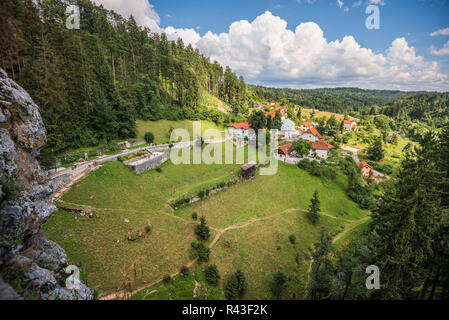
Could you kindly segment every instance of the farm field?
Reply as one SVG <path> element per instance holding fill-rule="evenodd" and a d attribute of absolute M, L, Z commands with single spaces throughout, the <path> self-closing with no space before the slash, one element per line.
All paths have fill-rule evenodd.
<path fill-rule="evenodd" d="M 41 230 L 45 235 L 62 246 L 67 252 L 70 262 L 81 265 L 82 277 L 92 289 L 96 289 L 101 297 L 126 289 L 137 294 L 134 298 L 166 299 L 166 295 L 179 289 L 183 292 L 171 297 L 179 299 L 189 298 L 185 287 L 195 286 L 195 279 L 202 285 L 201 270 L 204 266 L 194 263 L 190 243 L 195 240 L 194 227 L 198 223 L 191 218 L 193 212 L 205 217 L 211 229 L 211 237 L 208 244 L 211 248 L 211 263 L 216 263 L 223 280 L 238 268 L 245 272 L 249 283 L 248 292 L 245 298 L 271 298 L 269 287 L 272 274 L 282 269 L 295 279 L 285 294 L 289 297 L 302 297 L 307 275 L 311 249 L 321 228 L 328 228 L 335 234 L 350 227 L 368 215 L 346 196 L 339 184 L 312 176 L 293 165 L 279 164 L 278 174 L 271 176 L 257 176 L 249 182 L 237 184 L 204 200 L 174 211 L 169 202 L 185 193 L 194 193 L 222 181 L 228 181 L 239 170 L 239 165 L 175 165 L 169 162 L 161 166 L 162 172 L 153 170 L 138 176 L 119 162 L 110 162 L 73 186 L 72 190 L 63 197 L 62 202 L 65 206 L 84 209 L 94 213 L 93 219 L 60 210 L 51 217 Z M 315 188 L 320 193 L 322 215 L 318 226 L 311 226 L 304 216 Z M 160 282 L 165 275 L 176 276 L 183 265 L 193 267 L 190 281 L 177 277 L 168 285 Z M 153 229 L 135 241 L 129 241 L 126 234 L 144 229 L 150 223 Z M 209 299 L 224 298 L 220 290 L 211 288 Z M 294 245 L 290 244 L 288 237 L 294 233 L 297 239 Z M 177 281 L 187 282 L 176 289 Z M 296 254 L 300 262 L 296 262 Z M 146 295 L 155 290 L 154 294 Z"/>

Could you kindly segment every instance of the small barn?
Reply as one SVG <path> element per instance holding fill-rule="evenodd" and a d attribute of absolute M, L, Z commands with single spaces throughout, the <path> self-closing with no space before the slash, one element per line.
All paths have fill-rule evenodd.
<path fill-rule="evenodd" d="M 254 177 L 256 172 L 256 164 L 255 162 L 251 162 L 241 166 L 241 176 L 243 180 L 248 180 Z"/>

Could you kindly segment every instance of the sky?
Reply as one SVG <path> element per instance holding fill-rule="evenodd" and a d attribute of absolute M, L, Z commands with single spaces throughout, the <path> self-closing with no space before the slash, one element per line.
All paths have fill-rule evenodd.
<path fill-rule="evenodd" d="M 93 0 L 127 17 L 132 14 L 139 24 L 159 33 L 165 32 L 172 41 L 179 37 L 199 50 L 212 61 L 216 60 L 224 66 L 229 66 L 248 83 L 279 87 L 302 88 L 333 87 L 355 87 L 374 89 L 449 91 L 449 0 L 239 0 Z M 366 13 L 367 8 L 374 5 L 379 11 L 379 29 L 367 29 L 366 21 L 373 11 Z"/>

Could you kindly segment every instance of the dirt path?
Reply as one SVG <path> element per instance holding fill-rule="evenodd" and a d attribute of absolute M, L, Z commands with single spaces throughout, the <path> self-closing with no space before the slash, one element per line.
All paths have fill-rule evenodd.
<path fill-rule="evenodd" d="M 349 228 L 346 228 L 343 232 L 339 233 L 336 237 L 332 239 L 332 243 L 334 243 L 338 241 L 346 234 L 370 219 L 370 217 L 368 216 L 358 220 L 350 222 L 352 223 Z M 310 280 L 310 275 L 312 270 L 312 266 L 314 261 L 312 256 L 307 273 L 308 275 L 306 285 L 304 289 L 304 294 L 303 299 L 304 301 L 307 297 L 309 292 L 308 291 L 308 284 Z M 329 216 L 326 214 L 322 214 L 327 216 Z M 341 219 L 347 221 L 349 221 L 345 219 Z"/>
<path fill-rule="evenodd" d="M 242 229 L 261 221 L 269 220 L 282 215 L 295 212 L 308 212 L 299 208 L 291 208 L 266 217 L 258 218 L 254 218 L 245 223 L 241 225 L 232 225 L 227 227 L 223 229 L 218 229 L 213 227 L 209 227 L 213 230 L 217 232 L 214 238 L 208 247 L 211 249 L 216 245 L 225 232 L 227 232 L 231 230 Z M 144 290 L 160 283 L 164 280 L 159 278 L 158 280 L 136 289 L 129 293 L 119 292 L 108 295 L 100 298 L 102 300 L 114 300 L 121 299 L 132 296 L 143 290 Z M 368 219 L 370 218 L 368 217 L 358 220 L 350 220 L 336 217 L 326 213 L 321 213 L 321 215 L 331 218 L 348 222 L 354 224 L 338 237 L 333 242 L 337 241 L 340 237 Z M 171 214 L 164 213 L 165 215 L 182 220 L 190 224 L 192 223 L 196 224 L 196 223 Z M 198 258 L 195 258 L 189 262 L 186 266 L 190 268 L 197 262 Z M 180 274 L 180 270 L 170 275 L 172 278 Z M 313 260 L 312 260 L 309 267 L 308 273 L 310 278 L 310 273 Z M 307 293 L 307 284 L 305 289 Z M 306 297 L 308 293 L 303 296 Z M 108 210 L 107 208 L 102 210 Z M 140 210 L 135 212 L 141 212 Z"/>

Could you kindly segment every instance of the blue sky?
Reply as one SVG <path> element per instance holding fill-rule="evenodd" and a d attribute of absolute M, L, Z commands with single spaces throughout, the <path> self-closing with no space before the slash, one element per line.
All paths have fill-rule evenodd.
<path fill-rule="evenodd" d="M 311 4 L 304 0 L 228 0 L 224 1 L 216 0 L 152 0 L 151 2 L 155 9 L 159 13 L 162 27 L 173 26 L 179 28 L 194 28 L 199 27 L 198 33 L 202 35 L 210 30 L 215 33 L 227 32 L 232 22 L 240 20 L 251 20 L 268 10 L 286 20 L 290 29 L 294 29 L 299 23 L 311 21 L 315 22 L 323 29 L 325 37 L 330 41 L 341 38 L 346 35 L 353 35 L 362 46 L 371 48 L 377 51 L 382 51 L 388 48 L 393 40 L 399 37 L 406 37 L 409 43 L 417 48 L 417 53 L 427 58 L 431 57 L 428 48 L 432 45 L 442 47 L 449 38 L 443 37 L 429 37 L 430 33 L 449 26 L 449 0 L 387 0 L 385 6 L 379 6 L 380 10 L 381 26 L 380 30 L 368 30 L 365 26 L 366 15 L 365 13 L 366 5 L 362 4 L 358 7 L 352 7 L 356 0 L 346 1 L 341 9 L 334 0 L 317 0 Z M 436 60 L 448 63 L 449 58 L 437 58 Z M 349 8 L 349 12 L 345 12 L 344 8 Z"/>
<path fill-rule="evenodd" d="M 397 88 L 405 90 L 423 89 L 445 91 L 449 90 L 449 29 L 437 36 L 429 36 L 433 32 L 449 28 L 449 0 L 248 0 L 244 1 L 230 0 L 149 0 L 151 15 L 141 7 L 141 0 L 128 0 L 125 15 L 134 8 L 137 15 L 145 11 L 149 15 L 159 17 L 156 22 L 160 32 L 166 32 L 171 40 L 181 36 L 185 42 L 189 42 L 212 59 L 231 66 L 239 75 L 243 75 L 248 82 L 277 86 L 302 87 L 337 86 L 356 86 L 374 88 Z M 365 9 L 372 2 L 380 8 L 380 30 L 368 30 L 365 26 L 366 14 Z M 123 0 L 95 0 L 106 4 L 114 2 L 115 6 Z M 334 71 L 326 75 L 324 65 Z M 344 36 L 352 36 L 353 40 L 344 41 Z M 302 23 L 303 27 L 300 32 L 294 30 Z M 256 48 L 270 53 L 259 54 Z M 316 48 L 313 52 L 308 52 L 307 47 Z M 234 22 L 235 28 L 230 33 L 230 27 Z M 279 43 L 276 32 L 283 40 Z M 248 23 L 235 23 L 245 19 Z M 261 30 L 261 25 L 266 25 L 266 30 Z M 337 58 L 341 53 L 341 63 Z M 362 65 L 365 59 L 368 66 Z M 262 67 L 255 65 L 257 60 Z M 142 24 L 147 24 L 142 17 Z"/>

